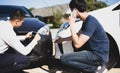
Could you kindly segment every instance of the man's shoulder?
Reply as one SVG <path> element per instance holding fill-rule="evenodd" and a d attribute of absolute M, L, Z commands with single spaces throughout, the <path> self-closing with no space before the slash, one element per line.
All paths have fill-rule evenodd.
<path fill-rule="evenodd" d="M 7 21 L 1 20 L 0 21 L 0 26 L 5 26 L 3 25 L 7 24 Z"/>
<path fill-rule="evenodd" d="M 0 20 L 0 27 L 6 27 L 6 29 L 9 25 L 7 24 L 10 24 L 6 21 L 2 20 Z"/>
<path fill-rule="evenodd" d="M 8 31 L 9 31 L 9 30 L 11 27 L 7 21 L 1 20 L 0 23 L 0 31 L 2 32 L 5 31 L 3 32 Z"/>
<path fill-rule="evenodd" d="M 5 23 L 7 21 L 3 20 L 0 20 L 0 23 Z"/>

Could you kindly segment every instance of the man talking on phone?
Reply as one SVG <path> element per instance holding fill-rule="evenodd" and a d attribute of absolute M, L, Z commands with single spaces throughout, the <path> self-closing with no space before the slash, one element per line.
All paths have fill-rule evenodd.
<path fill-rule="evenodd" d="M 71 36 L 71 38 L 73 42 L 73 44 L 75 47 L 80 49 L 83 45 L 87 43 L 87 44 L 91 47 L 86 49 L 88 50 L 83 50 L 81 51 L 68 54 L 63 54 L 61 57 L 61 62 L 65 64 L 73 67 L 78 68 L 84 72 L 81 73 L 88 73 L 86 72 L 91 73 L 106 73 L 107 71 L 106 66 L 105 68 L 105 64 L 108 62 L 109 56 L 109 41 L 107 36 L 105 32 L 103 27 L 102 26 L 95 17 L 92 16 L 87 13 L 86 8 L 86 4 L 85 0 L 72 0 L 69 5 L 71 10 L 72 11 L 70 16 L 69 17 L 68 22 L 70 26 Z M 76 18 L 78 18 L 83 21 L 82 27 L 81 29 L 81 33 L 78 35 L 73 28 L 73 27 L 75 23 Z"/>

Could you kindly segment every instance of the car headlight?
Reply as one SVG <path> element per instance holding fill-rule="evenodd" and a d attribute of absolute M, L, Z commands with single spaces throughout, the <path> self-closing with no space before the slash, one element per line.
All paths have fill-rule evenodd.
<path fill-rule="evenodd" d="M 44 26 L 38 30 L 38 34 L 39 33 L 43 35 L 49 35 L 50 28 L 48 27 L 50 26 L 45 25 L 47 26 Z"/>

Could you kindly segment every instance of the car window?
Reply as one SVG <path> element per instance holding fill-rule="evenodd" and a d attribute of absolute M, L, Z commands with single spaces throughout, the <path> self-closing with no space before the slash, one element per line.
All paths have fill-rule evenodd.
<path fill-rule="evenodd" d="M 25 15 L 25 17 L 33 17 L 33 16 L 28 9 L 23 7 L 22 10 Z"/>
<path fill-rule="evenodd" d="M 0 13 L 0 18 L 5 18 L 3 17 L 10 16 L 8 14 L 4 13 Z"/>
<path fill-rule="evenodd" d="M 0 13 L 0 20 L 6 20 L 10 18 L 8 17 L 6 16 L 10 16 L 8 14 L 4 13 Z"/>
<path fill-rule="evenodd" d="M 113 11 L 116 10 L 120 10 L 120 4 L 114 8 Z"/>

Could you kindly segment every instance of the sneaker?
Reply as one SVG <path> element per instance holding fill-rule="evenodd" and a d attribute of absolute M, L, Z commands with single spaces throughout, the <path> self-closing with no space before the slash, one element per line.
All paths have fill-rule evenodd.
<path fill-rule="evenodd" d="M 107 73 L 108 70 L 107 69 L 105 66 L 98 66 L 97 71 L 94 73 Z"/>

